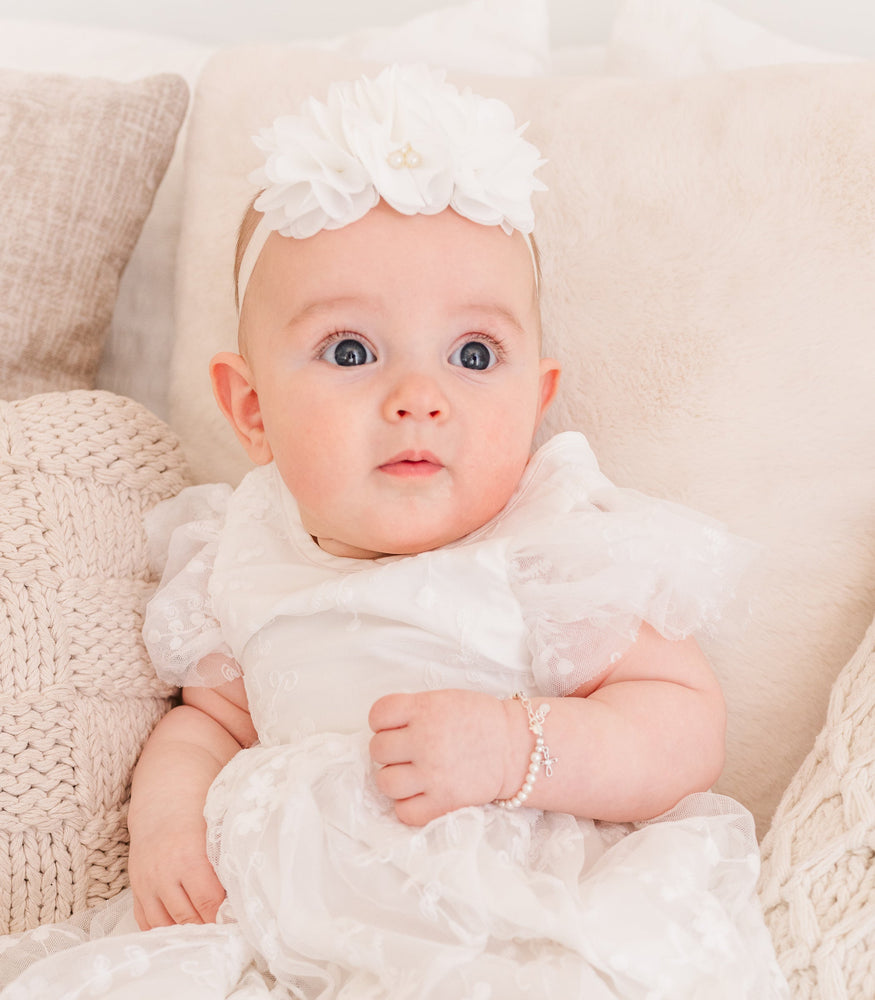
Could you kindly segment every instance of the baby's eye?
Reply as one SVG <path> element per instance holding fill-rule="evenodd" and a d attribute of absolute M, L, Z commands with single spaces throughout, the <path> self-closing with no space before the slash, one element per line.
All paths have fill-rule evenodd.
<path fill-rule="evenodd" d="M 320 355 L 320 359 L 338 366 L 349 367 L 367 364 L 376 361 L 376 357 L 369 347 L 360 340 L 347 337 L 336 341 L 328 345 Z"/>
<path fill-rule="evenodd" d="M 471 370 L 484 371 L 494 366 L 498 359 L 494 350 L 486 342 L 479 340 L 473 340 L 463 344 L 452 353 L 449 359 L 450 363 Z"/>

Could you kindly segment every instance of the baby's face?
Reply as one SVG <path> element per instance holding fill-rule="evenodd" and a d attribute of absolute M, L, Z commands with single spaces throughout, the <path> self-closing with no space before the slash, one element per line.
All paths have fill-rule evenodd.
<path fill-rule="evenodd" d="M 271 235 L 260 257 L 247 292 L 241 334 L 267 442 L 252 457 L 261 462 L 273 459 L 299 506 L 305 527 L 326 551 L 356 557 L 425 551 L 458 539 L 487 522 L 504 506 L 516 487 L 529 456 L 535 430 L 555 391 L 559 371 L 555 362 L 539 359 L 539 318 L 532 260 L 523 236 L 472 223 L 449 210 L 434 216 L 403 216 L 381 204 L 357 223 L 300 241 Z"/>

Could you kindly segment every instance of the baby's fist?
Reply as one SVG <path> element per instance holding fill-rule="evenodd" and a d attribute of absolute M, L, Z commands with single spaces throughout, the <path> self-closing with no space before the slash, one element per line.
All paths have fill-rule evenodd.
<path fill-rule="evenodd" d="M 370 743 L 371 758 L 379 767 L 376 776 L 377 788 L 395 801 L 396 814 L 403 822 L 413 825 L 423 825 L 436 817 L 465 806 L 486 804 L 496 798 L 504 785 L 515 720 L 506 702 L 482 693 L 460 690 L 441 690 L 410 694 L 395 694 L 382 697 L 375 702 L 369 714 L 369 723 L 374 735 Z"/>

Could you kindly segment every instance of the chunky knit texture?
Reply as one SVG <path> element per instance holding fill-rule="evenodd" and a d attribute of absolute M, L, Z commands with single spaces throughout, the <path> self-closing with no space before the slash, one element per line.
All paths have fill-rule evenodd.
<path fill-rule="evenodd" d="M 760 894 L 782 968 L 790 983 L 794 1000 L 871 1000 L 875 995 L 875 621 L 860 647 L 838 678 L 832 692 L 826 723 L 809 755 L 788 788 L 764 842 Z"/>
<path fill-rule="evenodd" d="M 0 932 L 14 932 L 66 917 L 118 892 L 126 883 L 126 812 L 131 771 L 144 739 L 167 708 L 172 691 L 152 672 L 140 635 L 143 608 L 156 583 L 150 571 L 142 519 L 145 511 L 187 484 L 187 472 L 176 439 L 166 426 L 137 402 L 104 392 L 71 391 L 0 403 L 0 833 Z"/>

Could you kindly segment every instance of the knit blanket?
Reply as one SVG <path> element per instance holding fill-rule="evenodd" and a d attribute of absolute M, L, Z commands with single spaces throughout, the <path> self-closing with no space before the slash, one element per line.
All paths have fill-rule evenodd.
<path fill-rule="evenodd" d="M 806 760 L 787 789 L 762 846 L 763 864 L 759 891 L 780 963 L 797 1000 L 871 1000 L 875 995 L 875 621 L 855 654 L 841 673 L 832 690 L 826 722 Z"/>
<path fill-rule="evenodd" d="M 158 680 L 148 661 L 140 633 L 143 608 L 156 583 L 150 569 L 142 520 L 145 510 L 187 485 L 187 475 L 179 446 L 167 427 L 138 403 L 101 391 L 40 394 L 17 402 L 0 402 L 0 819 L 0 932 L 13 932 L 62 919 L 116 893 L 126 885 L 127 834 L 126 815 L 131 771 L 144 741 L 168 705 L 171 689 Z"/>

